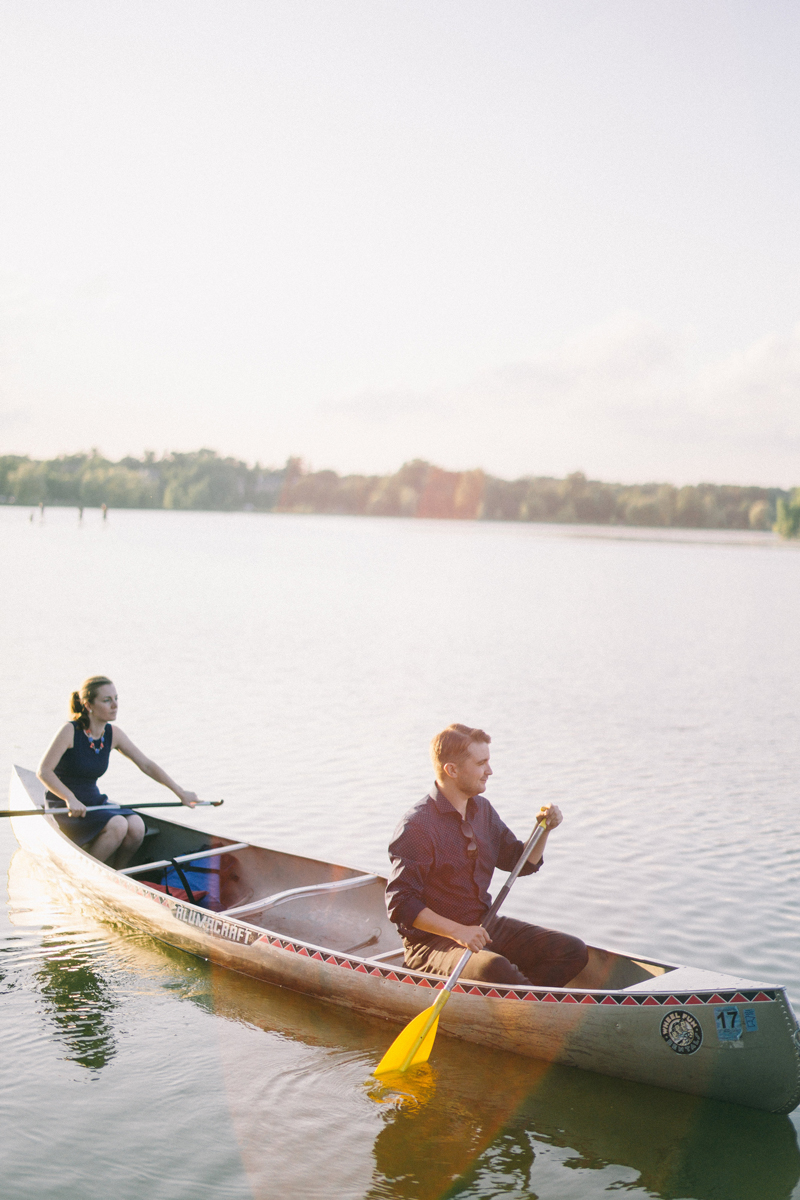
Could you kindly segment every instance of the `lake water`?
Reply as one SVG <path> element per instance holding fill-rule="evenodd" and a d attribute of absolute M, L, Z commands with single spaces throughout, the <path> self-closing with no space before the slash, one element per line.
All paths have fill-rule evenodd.
<path fill-rule="evenodd" d="M 517 883 L 505 912 L 578 933 L 596 944 L 785 983 L 800 1009 L 800 843 L 797 814 L 800 683 L 800 552 L 768 535 L 242 514 L 97 511 L 47 510 L 43 518 L 0 507 L 3 680 L 0 702 L 0 764 L 34 766 L 66 713 L 67 695 L 90 673 L 107 672 L 119 687 L 121 727 L 181 783 L 226 806 L 178 817 L 225 834 L 386 874 L 386 843 L 399 816 L 431 783 L 427 746 L 431 733 L 456 719 L 491 731 L 494 775 L 488 794 L 512 829 L 525 836 L 540 802 L 556 801 L 566 814 L 540 874 Z M 432 1059 L 400 1096 L 372 1088 L 369 1074 L 398 1028 L 238 977 L 94 918 L 17 848 L 8 824 L 0 822 L 0 850 L 9 893 L 0 915 L 0 1102 L 3 1112 L 0 1175 L 4 1200 L 147 1200 L 496 1197 L 583 1200 L 620 1193 L 676 1200 L 783 1200 L 800 1197 L 799 1122 L 508 1056 L 439 1036 Z M 113 799 L 153 798 L 153 785 L 120 756 L 106 777 Z"/>

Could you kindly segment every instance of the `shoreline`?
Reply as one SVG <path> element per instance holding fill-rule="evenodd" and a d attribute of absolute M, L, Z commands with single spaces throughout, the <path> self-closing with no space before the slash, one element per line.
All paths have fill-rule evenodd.
<path fill-rule="evenodd" d="M 745 545 L 760 548 L 791 548 L 800 544 L 797 539 L 786 539 L 773 530 L 734 529 L 721 527 L 653 526 L 616 523 L 524 521 L 495 518 L 456 518 L 370 515 L 366 518 L 370 524 L 378 524 L 383 521 L 393 524 L 406 522 L 423 525 L 444 524 L 457 527 L 526 529 L 537 536 L 548 538 L 562 537 L 600 541 L 653 542 L 693 545 Z M 161 514 L 169 512 L 177 516 L 263 517 L 304 519 L 309 518 L 344 518 L 361 521 L 362 514 L 319 512 L 288 512 L 276 510 L 259 510 L 243 507 L 239 509 L 168 509 L 151 507 L 107 509 L 107 525 L 113 518 L 133 514 Z M 65 504 L 46 505 L 41 513 L 38 506 L 0 503 L 0 512 L 18 512 L 26 524 L 45 524 L 48 512 L 75 513 L 74 525 L 81 525 L 77 506 Z M 83 505 L 84 518 L 91 514 L 94 522 L 103 524 L 102 507 Z"/>

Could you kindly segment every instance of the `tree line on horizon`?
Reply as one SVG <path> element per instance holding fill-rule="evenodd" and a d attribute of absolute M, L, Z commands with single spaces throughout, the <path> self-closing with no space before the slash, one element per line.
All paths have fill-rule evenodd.
<path fill-rule="evenodd" d="M 709 484 L 677 486 L 666 483 L 622 484 L 591 480 L 579 471 L 562 478 L 530 476 L 508 481 L 478 470 L 450 472 L 420 459 L 407 463 L 392 475 L 340 475 L 332 470 L 310 471 L 299 458 L 290 458 L 283 468 L 261 467 L 203 449 L 189 453 L 170 453 L 158 458 L 150 451 L 140 459 L 128 456 L 114 463 L 95 451 L 39 461 L 25 456 L 0 456 L 0 503 L 121 508 L 151 508 L 327 514 L 697 528 L 776 530 L 789 538 L 800 536 L 800 490 Z"/>

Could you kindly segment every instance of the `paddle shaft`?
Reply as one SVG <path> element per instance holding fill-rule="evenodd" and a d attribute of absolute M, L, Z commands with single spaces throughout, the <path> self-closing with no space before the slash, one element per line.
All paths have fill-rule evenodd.
<path fill-rule="evenodd" d="M 90 806 L 85 809 L 86 813 L 101 811 L 118 810 L 122 807 L 133 809 L 143 809 L 173 807 L 188 807 L 179 802 L 152 802 L 150 803 L 135 803 L 121 806 L 117 804 L 107 804 L 96 806 Z M 22 810 L 0 810 L 0 817 L 19 817 L 35 815 L 50 815 L 61 816 L 68 815 L 68 808 L 35 808 Z M 194 807 L 205 806 L 218 806 L 224 803 L 224 799 L 216 802 L 198 801 Z"/>
<path fill-rule="evenodd" d="M 547 830 L 546 822 L 540 822 L 536 826 L 524 848 L 521 856 L 480 924 L 485 927 L 497 913 L 507 897 L 512 887 L 534 848 Z M 451 991 L 469 960 L 473 952 L 467 948 L 459 962 L 445 984 L 445 991 Z"/>
<path fill-rule="evenodd" d="M 467 948 L 429 1011 L 429 1017 L 416 1037 L 399 1069 L 405 1072 L 433 1026 L 474 951 Z M 487 924 L 496 915 L 534 848 L 547 830 L 546 821 L 540 821 L 536 826 L 527 842 L 519 859 L 482 921 L 482 925 Z"/>

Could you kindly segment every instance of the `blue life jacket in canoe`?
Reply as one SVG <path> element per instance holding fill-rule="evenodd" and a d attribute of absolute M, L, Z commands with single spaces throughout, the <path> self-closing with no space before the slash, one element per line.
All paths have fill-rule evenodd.
<path fill-rule="evenodd" d="M 175 865 L 158 870 L 156 880 L 146 880 L 150 885 L 161 891 L 167 892 L 177 899 L 189 900 L 202 907 L 217 911 L 222 907 L 220 900 L 220 858 L 214 857 L 197 864 L 189 863 L 179 864 L 180 872 Z M 187 894 L 185 886 L 187 882 L 192 895 Z"/>

